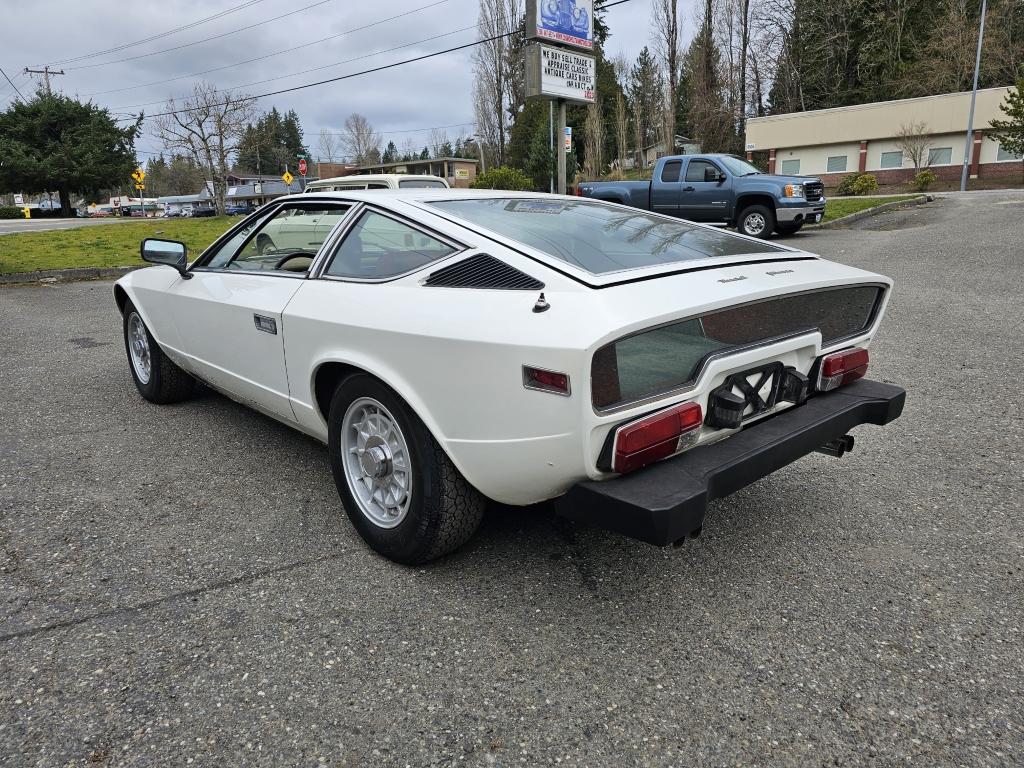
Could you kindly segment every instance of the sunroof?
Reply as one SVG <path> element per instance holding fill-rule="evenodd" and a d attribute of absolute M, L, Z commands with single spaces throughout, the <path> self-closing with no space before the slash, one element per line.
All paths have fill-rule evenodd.
<path fill-rule="evenodd" d="M 429 204 L 476 225 L 522 243 L 595 275 L 721 257 L 730 257 L 786 251 L 782 248 L 693 224 L 686 221 L 591 200 L 568 200 L 552 198 L 479 198 L 433 201 Z"/>

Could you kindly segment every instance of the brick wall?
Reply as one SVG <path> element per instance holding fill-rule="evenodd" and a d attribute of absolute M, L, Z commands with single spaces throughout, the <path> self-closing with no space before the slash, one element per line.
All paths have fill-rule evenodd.
<path fill-rule="evenodd" d="M 1021 185 L 1023 163 L 1017 162 L 1000 162 L 998 163 L 986 163 L 978 165 L 978 180 L 1001 183 L 1007 186 Z M 908 185 L 914 178 L 914 168 L 868 171 L 875 176 L 881 187 Z M 931 169 L 940 185 L 944 183 L 959 185 L 962 167 L 958 166 L 939 166 Z M 819 176 L 827 188 L 835 188 L 848 173 L 826 173 Z"/>

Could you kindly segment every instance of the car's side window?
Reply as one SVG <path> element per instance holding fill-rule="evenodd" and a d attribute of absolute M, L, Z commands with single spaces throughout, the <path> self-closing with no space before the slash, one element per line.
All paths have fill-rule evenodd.
<path fill-rule="evenodd" d="M 667 183 L 678 182 L 681 168 L 682 162 L 678 160 L 672 160 L 666 162 L 663 167 L 660 181 Z"/>
<path fill-rule="evenodd" d="M 454 253 L 456 248 L 413 227 L 374 211 L 366 211 L 347 233 L 326 270 L 327 276 L 369 279 L 387 278 L 406 273 Z"/>
<path fill-rule="evenodd" d="M 691 160 L 688 164 L 686 172 L 685 181 L 690 182 L 704 182 L 706 179 L 705 173 L 708 168 L 716 172 L 718 171 L 718 167 L 708 161 L 700 160 Z"/>
<path fill-rule="evenodd" d="M 349 206 L 334 204 L 312 206 L 313 205 L 285 206 L 270 217 L 240 231 L 223 245 L 204 266 L 209 269 L 252 271 L 280 271 L 305 273 L 324 240 L 347 210 Z"/>
<path fill-rule="evenodd" d="M 386 183 L 375 182 L 367 183 L 367 189 L 389 189 L 389 185 Z"/>

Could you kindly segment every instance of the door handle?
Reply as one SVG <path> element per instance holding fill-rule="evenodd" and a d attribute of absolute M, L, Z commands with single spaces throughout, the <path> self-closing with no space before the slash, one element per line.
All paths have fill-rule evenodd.
<path fill-rule="evenodd" d="M 682 189 L 682 191 L 687 192 L 695 191 L 695 188 L 692 186 L 687 186 Z"/>

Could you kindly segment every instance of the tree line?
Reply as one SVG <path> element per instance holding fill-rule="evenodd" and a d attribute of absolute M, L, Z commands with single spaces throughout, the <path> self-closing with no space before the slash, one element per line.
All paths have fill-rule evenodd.
<path fill-rule="evenodd" d="M 673 153 L 685 143 L 699 144 L 703 151 L 739 153 L 743 151 L 746 119 L 752 117 L 967 90 L 971 89 L 980 13 L 978 0 L 701 0 L 691 18 L 683 17 L 679 0 L 650 0 L 652 22 L 648 42 L 633 61 L 608 54 L 610 32 L 603 19 L 606 0 L 595 0 L 597 100 L 593 105 L 569 108 L 568 120 L 576 135 L 570 162 L 585 176 L 594 177 L 624 162 L 645 165 L 648 148 Z M 488 161 L 522 169 L 540 189 L 546 188 L 552 165 L 547 103 L 524 98 L 523 56 L 526 43 L 522 0 L 479 0 L 478 37 L 485 42 L 474 52 L 474 112 Z M 1013 84 L 1024 67 L 1024 1 L 989 0 L 979 85 L 983 88 Z"/>

